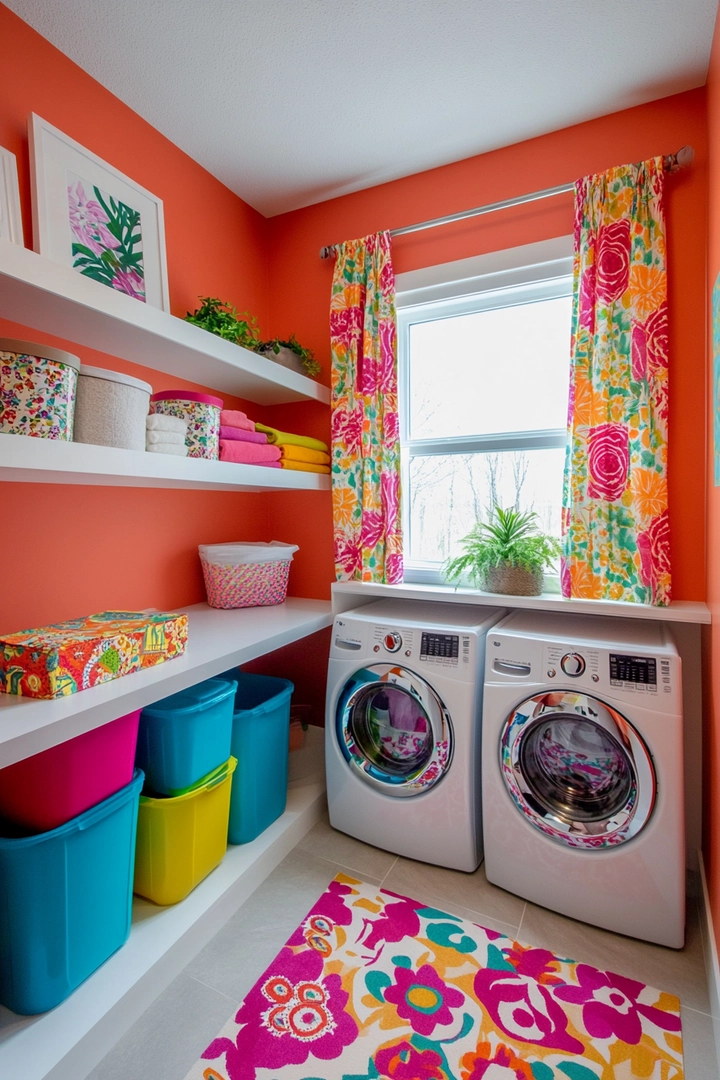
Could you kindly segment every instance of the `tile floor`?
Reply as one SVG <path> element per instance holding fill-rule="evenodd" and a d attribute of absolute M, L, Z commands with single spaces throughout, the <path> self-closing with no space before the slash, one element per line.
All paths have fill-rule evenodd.
<path fill-rule="evenodd" d="M 686 947 L 678 951 L 629 939 L 568 919 L 526 902 L 488 883 L 482 867 L 472 876 L 398 858 L 332 830 L 325 818 L 308 834 L 90 1074 L 87 1080 L 181 1080 L 235 1009 L 335 874 L 341 871 L 407 895 L 517 938 L 525 943 L 541 945 L 566 956 L 627 975 L 681 996 L 686 1080 L 714 1080 L 718 1078 L 696 900 L 689 899 Z"/>

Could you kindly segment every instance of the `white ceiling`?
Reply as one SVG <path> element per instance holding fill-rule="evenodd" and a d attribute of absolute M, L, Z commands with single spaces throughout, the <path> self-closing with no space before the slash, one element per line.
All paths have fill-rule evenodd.
<path fill-rule="evenodd" d="M 269 216 L 503 146 L 623 108 L 702 85 L 705 81 L 718 0 L 3 0 L 15 12 L 250 204 Z"/>

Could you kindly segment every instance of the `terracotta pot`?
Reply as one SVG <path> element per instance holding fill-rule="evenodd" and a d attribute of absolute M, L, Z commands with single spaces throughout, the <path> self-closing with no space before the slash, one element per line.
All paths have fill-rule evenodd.
<path fill-rule="evenodd" d="M 485 580 L 485 591 L 495 593 L 529 596 L 541 595 L 543 586 L 543 571 L 532 572 L 520 567 L 507 564 L 502 564 L 488 569 Z"/>

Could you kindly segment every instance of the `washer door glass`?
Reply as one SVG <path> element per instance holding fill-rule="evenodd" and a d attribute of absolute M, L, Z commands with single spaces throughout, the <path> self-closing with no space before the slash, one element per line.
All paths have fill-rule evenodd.
<path fill-rule="evenodd" d="M 372 665 L 357 672 L 345 685 L 339 699 L 337 711 L 337 731 L 341 748 L 350 765 L 364 781 L 383 789 L 385 793 L 401 797 L 415 795 L 427 790 L 440 780 L 450 762 L 451 754 L 451 728 L 447 710 L 436 692 L 423 679 L 400 667 L 385 665 Z"/>
<path fill-rule="evenodd" d="M 586 695 L 556 692 L 539 694 L 519 704 L 507 720 L 500 749 L 503 778 L 516 805 L 534 826 L 567 846 L 595 848 L 621 844 L 637 834 L 648 821 L 655 802 L 656 782 L 652 759 L 642 739 L 623 716 L 612 707 Z"/>

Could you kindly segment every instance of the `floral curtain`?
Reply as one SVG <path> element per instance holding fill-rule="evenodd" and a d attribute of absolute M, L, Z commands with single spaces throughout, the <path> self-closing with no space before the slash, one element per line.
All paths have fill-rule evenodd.
<path fill-rule="evenodd" d="M 666 254 L 663 206 L 664 171 L 661 156 L 651 160 L 583 178 L 576 183 L 574 279 L 568 436 L 563 501 L 563 536 L 562 591 L 565 596 L 666 605 L 671 598 L 667 489 L 668 353 Z"/>
<path fill-rule="evenodd" d="M 397 390 L 395 284 L 391 259 L 389 233 L 385 232 L 342 244 L 338 250 L 332 286 L 330 321 L 332 354 L 332 476 L 336 579 L 399 584 L 403 577 L 402 538 L 399 508 L 400 488 L 400 458 Z"/>

